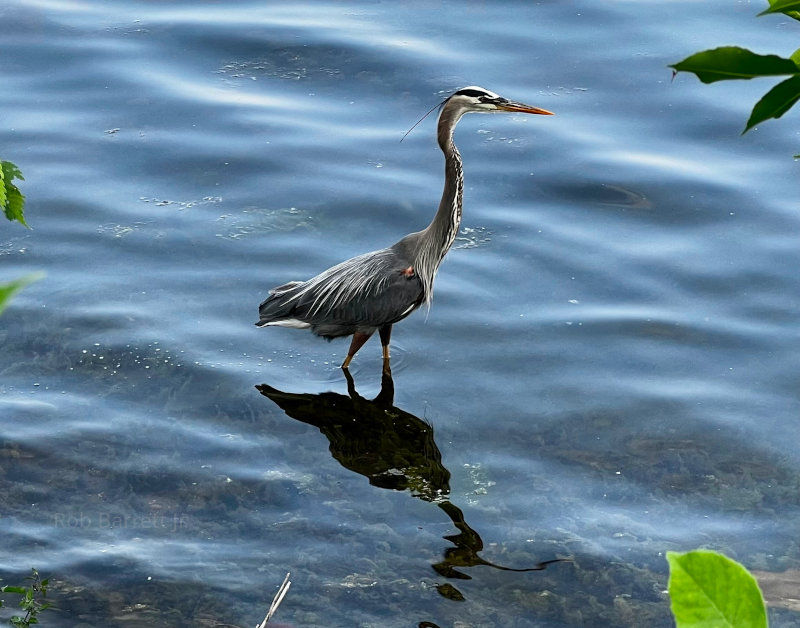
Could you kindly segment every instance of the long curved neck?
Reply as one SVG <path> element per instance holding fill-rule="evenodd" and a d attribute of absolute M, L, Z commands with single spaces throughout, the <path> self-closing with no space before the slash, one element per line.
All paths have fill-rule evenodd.
<path fill-rule="evenodd" d="M 429 305 L 433 292 L 433 281 L 440 264 L 455 240 L 461 220 L 463 192 L 463 176 L 462 161 L 458 150 L 453 141 L 453 131 L 464 111 L 457 109 L 449 109 L 446 105 L 439 118 L 437 135 L 439 145 L 445 157 L 445 181 L 441 200 L 437 211 L 431 223 L 423 230 L 418 255 L 418 264 L 416 269 L 425 287 L 425 300 Z"/>

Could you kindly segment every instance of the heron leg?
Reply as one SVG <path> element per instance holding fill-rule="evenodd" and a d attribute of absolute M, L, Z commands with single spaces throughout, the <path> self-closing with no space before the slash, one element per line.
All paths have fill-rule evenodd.
<path fill-rule="evenodd" d="M 370 338 L 371 334 L 366 334 L 359 332 L 354 332 L 348 354 L 340 368 L 346 369 L 349 368 L 349 364 L 354 356 L 358 351 L 366 342 Z"/>
<path fill-rule="evenodd" d="M 390 325 L 385 325 L 379 329 L 379 333 L 382 346 L 383 356 L 384 361 L 389 360 L 390 356 L 390 341 L 392 326 Z"/>

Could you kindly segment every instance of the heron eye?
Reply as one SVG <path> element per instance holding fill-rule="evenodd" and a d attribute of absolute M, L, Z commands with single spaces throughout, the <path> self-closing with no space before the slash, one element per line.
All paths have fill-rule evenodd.
<path fill-rule="evenodd" d="M 483 96 L 478 99 L 481 103 L 494 104 L 500 104 L 508 102 L 507 99 L 500 97 Z"/>

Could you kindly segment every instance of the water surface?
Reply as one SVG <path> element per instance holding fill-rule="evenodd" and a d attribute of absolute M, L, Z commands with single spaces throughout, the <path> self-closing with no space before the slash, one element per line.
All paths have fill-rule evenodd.
<path fill-rule="evenodd" d="M 261 619 L 286 571 L 294 583 L 275 620 L 296 626 L 670 626 L 664 552 L 702 546 L 724 551 L 760 574 L 762 584 L 789 581 L 800 565 L 798 545 L 799 279 L 794 113 L 739 136 L 750 108 L 771 83 L 702 85 L 665 67 L 700 49 L 732 43 L 787 56 L 797 47 L 797 26 L 785 17 L 753 17 L 763 7 L 741 1 L 724 12 L 704 2 L 345 4 L 12 1 L 3 8 L 2 156 L 22 168 L 31 231 L 6 223 L 0 241 L 3 278 L 44 270 L 46 278 L 23 290 L 0 320 L 0 480 L 2 487 L 0 575 L 16 584 L 33 565 L 50 578 L 57 610 L 42 615 L 43 626 L 142 626 L 253 625 Z M 442 161 L 430 117 L 400 143 L 411 124 L 454 89 L 472 84 L 554 111 L 557 116 L 469 116 L 455 134 L 466 166 L 463 231 L 438 276 L 434 306 L 397 325 L 393 337 L 393 382 L 381 380 L 379 342 L 371 340 L 354 361 L 350 386 L 338 368 L 348 343 L 326 343 L 302 331 L 254 328 L 257 305 L 271 286 L 308 277 L 349 256 L 390 244 L 429 222 L 441 192 Z M 772 626 L 792 626 L 799 620 L 786 597 L 768 592 Z"/>

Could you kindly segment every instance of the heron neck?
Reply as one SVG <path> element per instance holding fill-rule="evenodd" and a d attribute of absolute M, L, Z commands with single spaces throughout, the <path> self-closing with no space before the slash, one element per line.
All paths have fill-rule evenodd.
<path fill-rule="evenodd" d="M 444 187 L 439 207 L 432 221 L 424 231 L 419 252 L 417 269 L 425 287 L 426 302 L 430 303 L 432 297 L 433 281 L 440 264 L 455 240 L 461 220 L 463 191 L 463 174 L 461 157 L 453 139 L 453 130 L 461 116 L 460 112 L 448 112 L 446 108 L 440 116 L 438 127 L 438 143 L 445 157 L 445 176 Z"/>
<path fill-rule="evenodd" d="M 440 145 L 445 156 L 445 178 L 443 191 L 438 210 L 427 229 L 430 235 L 429 243 L 438 250 L 439 262 L 443 259 L 454 241 L 458 231 L 462 216 L 463 188 L 463 174 L 462 161 L 458 150 L 453 141 L 452 130 L 444 139 L 440 134 Z"/>

